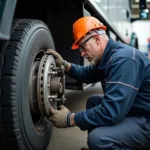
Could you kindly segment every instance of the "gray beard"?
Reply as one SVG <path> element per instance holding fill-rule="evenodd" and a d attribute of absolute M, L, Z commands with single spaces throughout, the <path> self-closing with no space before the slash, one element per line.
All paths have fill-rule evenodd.
<path fill-rule="evenodd" d="M 100 62 L 100 58 L 98 57 L 95 58 L 95 59 L 91 61 L 91 65 L 95 65 L 94 66 L 98 64 Z"/>

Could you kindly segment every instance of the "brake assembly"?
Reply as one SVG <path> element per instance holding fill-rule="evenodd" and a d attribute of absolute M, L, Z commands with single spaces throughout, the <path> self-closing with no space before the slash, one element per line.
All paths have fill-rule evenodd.
<path fill-rule="evenodd" d="M 51 115 L 49 110 L 50 106 L 51 106 L 56 109 L 57 109 L 60 104 L 64 104 L 66 99 L 65 96 L 65 79 L 64 68 L 63 66 L 59 67 L 56 67 L 56 64 L 53 56 L 51 55 L 44 55 L 41 60 L 39 66 L 37 80 L 37 95 L 38 103 L 41 114 L 48 117 Z"/>

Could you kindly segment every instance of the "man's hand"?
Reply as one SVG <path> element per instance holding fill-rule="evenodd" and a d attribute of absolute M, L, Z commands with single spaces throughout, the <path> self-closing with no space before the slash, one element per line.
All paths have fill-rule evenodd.
<path fill-rule="evenodd" d="M 52 49 L 48 49 L 45 53 L 49 55 L 53 55 L 56 61 L 56 64 L 59 68 L 62 64 L 64 67 L 65 68 L 66 68 L 68 64 L 68 62 L 63 59 L 61 55 L 54 50 Z"/>
<path fill-rule="evenodd" d="M 67 117 L 69 120 L 68 121 L 70 121 L 69 115 L 70 113 L 70 112 L 64 105 L 60 105 L 60 110 L 55 109 L 52 107 L 50 107 L 50 112 L 52 113 L 52 117 L 51 115 L 50 119 L 55 126 L 59 128 L 62 128 L 69 127 L 69 124 L 67 123 Z"/>

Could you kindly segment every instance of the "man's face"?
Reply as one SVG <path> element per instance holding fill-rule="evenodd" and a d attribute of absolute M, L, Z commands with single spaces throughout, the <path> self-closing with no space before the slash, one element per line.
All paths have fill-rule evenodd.
<path fill-rule="evenodd" d="M 79 49 L 81 53 L 81 56 L 85 57 L 89 62 L 90 60 L 91 64 L 96 65 L 98 63 L 99 63 L 100 60 L 103 54 L 103 52 L 100 41 L 100 36 L 96 34 L 90 34 L 88 35 L 82 39 L 79 43 Z"/>

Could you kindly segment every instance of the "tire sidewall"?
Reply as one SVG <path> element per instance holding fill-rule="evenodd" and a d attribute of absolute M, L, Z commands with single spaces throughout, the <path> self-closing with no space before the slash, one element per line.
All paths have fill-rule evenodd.
<path fill-rule="evenodd" d="M 19 125 L 22 132 L 22 137 L 26 143 L 25 145 L 27 145 L 28 149 L 36 150 L 37 149 L 46 149 L 47 146 L 51 137 L 52 128 L 52 124 L 46 119 L 44 119 L 44 123 L 45 127 L 43 130 L 39 131 L 35 129 L 32 119 L 30 109 L 29 96 L 30 90 L 29 85 L 30 77 L 30 73 L 32 68 L 32 64 L 35 58 L 35 56 L 39 50 L 45 50 L 49 48 L 55 49 L 52 38 L 49 31 L 48 30 L 45 25 L 39 24 L 35 24 L 27 33 L 24 38 L 22 42 L 23 44 L 21 50 L 22 51 L 20 57 L 17 74 L 17 93 L 18 97 L 17 98 L 18 104 L 17 102 L 18 108 L 18 112 L 17 110 L 19 117 L 17 118 L 21 121 Z"/>

